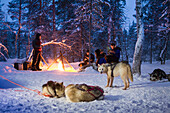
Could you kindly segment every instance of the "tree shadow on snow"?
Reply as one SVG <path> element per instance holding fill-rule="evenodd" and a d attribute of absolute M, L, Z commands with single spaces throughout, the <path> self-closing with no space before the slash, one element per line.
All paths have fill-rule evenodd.
<path fill-rule="evenodd" d="M 123 98 L 125 98 L 121 95 L 112 96 L 114 95 L 105 95 L 104 99 L 106 100 L 113 101 L 117 101 Z"/>
<path fill-rule="evenodd" d="M 0 88 L 2 89 L 15 88 L 20 87 L 6 80 L 4 80 L 0 79 Z"/>
<path fill-rule="evenodd" d="M 168 86 L 170 85 L 165 83 L 169 83 L 168 79 L 167 81 L 153 81 L 142 83 L 134 84 L 130 85 L 130 88 L 134 89 L 139 88 L 152 87 L 162 87 L 162 85 L 165 87 L 170 87 Z"/>

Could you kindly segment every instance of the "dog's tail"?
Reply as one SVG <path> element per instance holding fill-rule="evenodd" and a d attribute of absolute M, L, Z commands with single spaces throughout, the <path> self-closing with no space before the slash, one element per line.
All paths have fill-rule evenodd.
<path fill-rule="evenodd" d="M 128 76 L 132 83 L 133 81 L 133 76 L 130 65 L 128 64 L 127 68 L 127 72 Z"/>

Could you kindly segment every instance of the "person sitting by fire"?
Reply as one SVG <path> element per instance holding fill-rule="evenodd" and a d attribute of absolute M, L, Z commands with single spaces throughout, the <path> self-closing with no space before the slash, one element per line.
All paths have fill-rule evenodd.
<path fill-rule="evenodd" d="M 99 63 L 100 65 L 104 63 L 106 63 L 105 54 L 102 49 L 98 49 L 96 50 L 95 51 L 95 55 L 97 59 L 96 61 L 96 65 L 97 67 Z"/>
<path fill-rule="evenodd" d="M 85 65 L 88 65 L 89 63 L 89 50 L 87 50 L 85 56 L 84 54 L 83 62 L 78 65 L 81 67 Z M 95 59 L 94 55 L 91 53 L 90 56 L 90 62 L 93 63 Z"/>
<path fill-rule="evenodd" d="M 116 47 L 116 42 L 112 43 L 111 44 L 109 50 L 108 48 L 107 62 L 108 63 L 114 63 L 112 62 L 118 63 L 119 61 L 121 48 L 117 46 Z"/>
<path fill-rule="evenodd" d="M 34 51 L 33 49 L 33 54 L 32 69 L 34 71 L 39 71 L 43 70 L 39 68 L 41 57 L 42 53 L 41 40 L 41 34 L 39 33 L 37 33 L 35 38 L 32 42 L 32 44 Z"/>

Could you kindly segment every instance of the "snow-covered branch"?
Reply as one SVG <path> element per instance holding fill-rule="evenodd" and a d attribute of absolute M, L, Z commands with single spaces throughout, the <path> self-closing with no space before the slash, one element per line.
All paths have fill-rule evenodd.
<path fill-rule="evenodd" d="M 3 47 L 8 56 L 8 50 L 1 42 L 0 44 L 0 55 L 2 55 L 5 59 L 7 62 L 7 57 L 5 57 L 5 56 L 1 51 L 1 47 Z"/>
<path fill-rule="evenodd" d="M 65 41 L 59 42 L 55 42 L 55 40 L 52 40 L 52 41 L 41 44 L 43 46 L 45 46 L 51 44 L 55 44 L 60 46 L 69 47 L 67 48 L 71 49 L 71 46 L 66 45 L 68 44 L 62 43 Z"/>
<path fill-rule="evenodd" d="M 0 44 L 0 50 L 2 46 L 6 52 L 7 53 L 8 53 L 8 49 L 1 43 Z"/>

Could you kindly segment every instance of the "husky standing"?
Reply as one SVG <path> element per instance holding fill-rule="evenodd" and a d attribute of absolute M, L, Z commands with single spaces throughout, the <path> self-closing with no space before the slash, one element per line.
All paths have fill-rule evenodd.
<path fill-rule="evenodd" d="M 133 76 L 131 70 L 131 68 L 129 64 L 124 62 L 119 62 L 121 63 L 114 63 L 110 64 L 106 63 L 107 64 L 98 65 L 98 71 L 101 73 L 106 73 L 107 75 L 107 83 L 106 87 L 112 87 L 113 82 L 114 78 L 115 77 L 119 76 L 119 74 L 124 83 L 124 90 L 126 90 L 129 86 L 129 78 L 133 83 Z"/>

